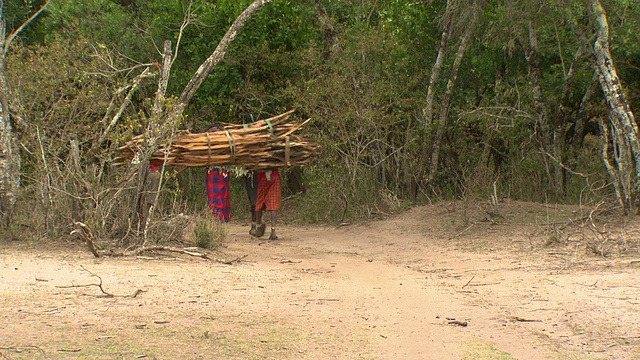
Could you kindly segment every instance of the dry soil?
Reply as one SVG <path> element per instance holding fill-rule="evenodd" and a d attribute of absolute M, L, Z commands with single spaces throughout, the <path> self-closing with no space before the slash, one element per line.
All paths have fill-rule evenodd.
<path fill-rule="evenodd" d="M 416 208 L 380 221 L 336 227 L 281 224 L 277 241 L 249 237 L 247 224 L 228 223 L 226 245 L 221 252 L 207 253 L 210 259 L 171 253 L 152 253 L 130 258 L 95 257 L 80 243 L 32 243 L 0 241 L 0 359 L 523 359 L 640 359 L 640 257 L 636 247 L 640 237 L 637 224 L 629 223 L 619 228 L 589 228 L 588 209 L 506 201 L 496 207 L 481 203 L 451 203 Z M 592 241 L 609 251 L 609 257 L 596 254 Z M 222 262 L 237 259 L 230 265 Z"/>

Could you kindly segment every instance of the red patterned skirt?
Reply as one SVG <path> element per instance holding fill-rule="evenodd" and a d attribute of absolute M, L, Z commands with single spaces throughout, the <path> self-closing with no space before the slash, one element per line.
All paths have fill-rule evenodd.
<path fill-rule="evenodd" d="M 264 210 L 271 211 L 276 211 L 280 209 L 281 195 L 281 179 L 278 170 L 274 169 L 271 173 L 271 177 L 268 181 L 265 172 L 258 172 L 258 189 L 256 205 L 256 211 L 260 211 Z"/>
<path fill-rule="evenodd" d="M 230 179 L 229 172 L 223 169 L 217 168 L 207 169 L 205 182 L 207 193 L 209 208 L 212 210 L 214 217 L 218 218 L 220 222 L 228 222 L 230 217 Z"/>

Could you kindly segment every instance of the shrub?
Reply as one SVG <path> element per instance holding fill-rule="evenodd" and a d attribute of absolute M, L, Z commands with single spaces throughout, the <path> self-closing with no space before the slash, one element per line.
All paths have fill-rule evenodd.
<path fill-rule="evenodd" d="M 226 230 L 223 225 L 209 215 L 197 220 L 194 230 L 195 245 L 205 249 L 218 249 L 223 243 L 226 236 Z"/>

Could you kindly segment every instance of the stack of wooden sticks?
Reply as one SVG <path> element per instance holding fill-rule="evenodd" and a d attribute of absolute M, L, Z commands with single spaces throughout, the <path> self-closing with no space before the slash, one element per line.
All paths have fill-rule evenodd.
<path fill-rule="evenodd" d="M 162 146 L 152 155 L 150 160 L 165 161 L 167 166 L 203 167 L 210 166 L 238 165 L 250 170 L 296 166 L 305 164 L 319 148 L 317 143 L 305 140 L 302 136 L 293 134 L 308 122 L 308 120 L 300 124 L 285 123 L 295 110 L 291 110 L 277 116 L 245 125 L 228 125 L 217 131 L 201 133 L 186 133 L 176 136 L 171 142 L 169 147 Z M 133 159 L 145 139 L 141 136 L 137 136 L 119 148 L 122 158 Z"/>

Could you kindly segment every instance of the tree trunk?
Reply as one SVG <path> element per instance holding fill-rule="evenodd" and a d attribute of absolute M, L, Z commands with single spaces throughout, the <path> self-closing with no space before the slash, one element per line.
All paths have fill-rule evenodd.
<path fill-rule="evenodd" d="M 339 50 L 338 31 L 330 20 L 325 8 L 321 0 L 315 0 L 316 6 L 316 12 L 320 24 L 320 28 L 324 31 L 325 37 L 322 54 L 324 61 L 329 60 L 332 54 Z"/>
<path fill-rule="evenodd" d="M 471 40 L 471 36 L 474 30 L 477 16 L 471 16 L 472 21 L 468 23 L 458 48 L 446 88 L 444 97 L 441 103 L 439 118 L 435 135 L 433 139 L 431 150 L 430 164 L 427 179 L 427 184 L 433 180 L 438 169 L 439 155 L 443 137 L 448 118 L 450 105 L 456 80 L 462 60 Z"/>
<path fill-rule="evenodd" d="M 8 228 L 11 219 L 11 215 L 15 205 L 20 185 L 20 153 L 17 148 L 8 104 L 9 104 L 11 95 L 6 81 L 4 57 L 0 58 L 0 161 L 0 208 L 1 226 Z M 1 26 L 4 26 L 4 21 Z"/>
<path fill-rule="evenodd" d="M 552 143 L 552 134 L 550 125 L 548 112 L 546 106 L 546 101 L 543 92 L 541 82 L 542 77 L 538 61 L 538 45 L 536 29 L 533 22 L 529 22 L 528 32 L 529 36 L 529 42 L 524 46 L 525 55 L 529 69 L 529 73 L 531 82 L 534 105 L 538 118 L 537 124 L 541 133 L 542 147 L 546 150 Z"/>
<path fill-rule="evenodd" d="M 609 123 L 601 123 L 601 129 L 606 130 L 611 127 L 612 152 L 614 155 L 615 167 L 610 163 L 608 155 L 610 151 L 603 151 L 603 160 L 617 187 L 616 190 L 619 202 L 622 206 L 625 213 L 631 212 L 637 205 L 640 182 L 640 149 L 639 132 L 635 117 L 627 101 L 619 78 L 614 63 L 609 47 L 609 26 L 605 11 L 599 0 L 590 0 L 591 10 L 598 24 L 597 38 L 594 44 L 594 63 L 598 76 L 599 82 L 611 111 L 609 118 Z"/>
<path fill-rule="evenodd" d="M 584 47 L 580 46 L 576 51 L 573 59 L 568 71 L 565 76 L 562 95 L 559 109 L 554 121 L 553 140 L 553 155 L 560 163 L 555 165 L 555 187 L 557 195 L 566 196 L 567 172 L 565 163 L 567 158 L 565 149 L 566 137 L 569 121 L 570 92 L 573 87 L 574 82 L 578 65 L 584 60 Z"/>
<path fill-rule="evenodd" d="M 585 133 L 585 129 L 588 119 L 587 106 L 590 102 L 592 98 L 595 93 L 598 86 L 598 80 L 596 75 L 587 89 L 581 100 L 578 111 L 576 115 L 574 131 L 572 140 L 572 144 L 574 148 L 574 161 L 576 161 L 575 157 L 579 150 L 582 146 L 584 138 Z"/>
<path fill-rule="evenodd" d="M 167 40 L 164 43 L 163 61 L 160 70 L 160 77 L 153 107 L 151 121 L 149 122 L 145 136 L 145 143 L 143 146 L 143 166 L 139 172 L 138 186 L 136 208 L 139 227 L 142 227 L 142 231 L 145 236 L 145 243 L 147 239 L 146 235 L 156 205 L 159 192 L 162 185 L 162 175 L 164 171 L 164 165 L 161 174 L 150 172 L 147 160 L 159 145 L 159 140 L 166 138 L 165 133 L 174 127 L 175 123 L 170 121 L 166 122 L 163 118 L 166 107 L 166 92 L 168 85 L 173 58 L 171 46 L 171 41 Z"/>
<path fill-rule="evenodd" d="M 429 83 L 427 89 L 425 109 L 424 107 L 423 111 L 422 127 L 427 132 L 433 120 L 433 112 L 435 96 L 436 91 L 448 46 L 451 35 L 451 29 L 453 14 L 453 12 L 450 8 L 452 1 L 448 0 L 447 3 L 447 8 L 445 11 L 445 18 L 441 40 L 436 59 L 431 71 Z"/>
<path fill-rule="evenodd" d="M 437 87 L 451 36 L 454 13 L 454 7 L 455 0 L 447 0 L 440 43 L 436 59 L 432 67 L 426 95 L 425 106 L 422 111 L 421 125 L 425 133 L 429 133 L 430 128 L 433 121 L 434 104 Z M 418 186 L 417 182 L 423 177 L 428 156 L 428 149 L 425 143 L 423 144 L 416 169 L 418 174 L 416 181 L 414 179 L 415 176 L 411 170 L 411 167 L 405 164 L 404 169 L 404 179 L 407 192 L 415 200 L 417 197 Z M 413 142 L 415 136 L 412 131 L 407 131 L 407 143 Z M 405 147 L 405 151 L 408 151 L 409 147 Z"/>
<path fill-rule="evenodd" d="M 246 8 L 236 19 L 219 43 L 213 52 L 200 66 L 188 83 L 179 98 L 174 111 L 174 117 L 179 117 L 182 113 L 185 107 L 189 102 L 207 76 L 223 58 L 229 46 L 246 23 L 246 22 L 265 6 L 274 0 L 256 0 Z"/>
<path fill-rule="evenodd" d="M 529 74 L 531 82 L 531 88 L 534 106 L 538 120 L 536 125 L 540 134 L 540 148 L 543 153 L 552 154 L 554 159 L 561 159 L 556 152 L 562 152 L 562 146 L 553 139 L 559 137 L 560 130 L 552 126 L 547 108 L 547 102 L 542 89 L 542 76 L 538 60 L 538 49 L 537 30 L 533 21 L 530 21 L 528 27 L 528 42 L 524 46 L 525 57 L 529 68 Z M 562 194 L 563 174 L 562 166 L 553 160 L 553 170 L 551 171 L 547 168 L 548 174 L 553 188 L 556 195 Z"/>
<path fill-rule="evenodd" d="M 12 42 L 31 22 L 41 14 L 48 5 L 51 0 L 47 0 L 40 9 L 35 12 L 23 23 L 9 35 L 6 34 L 6 22 L 4 16 L 4 1 L 0 0 L 0 222 L 0 226 L 4 227 L 8 227 L 10 223 L 12 213 L 15 206 L 20 186 L 21 159 L 14 133 L 13 120 L 13 115 L 10 110 L 15 100 L 6 78 L 6 57 L 8 53 Z"/>
<path fill-rule="evenodd" d="M 201 65 L 185 87 L 173 108 L 167 108 L 166 92 L 168 85 L 174 57 L 171 47 L 171 42 L 167 40 L 164 44 L 163 60 L 160 77 L 150 120 L 145 135 L 145 141 L 140 151 L 135 157 L 129 170 L 130 175 L 138 171 L 138 189 L 135 199 L 135 208 L 139 228 L 146 235 L 149 222 L 153 214 L 155 200 L 150 205 L 146 195 L 150 192 L 155 193 L 159 192 L 161 188 L 164 168 L 160 171 L 159 179 L 149 179 L 148 160 L 160 145 L 160 141 L 169 137 L 179 120 L 182 116 L 185 108 L 208 75 L 223 58 L 229 46 L 249 19 L 265 6 L 274 0 L 255 0 L 235 20 L 212 53 Z M 158 188 L 154 189 L 147 188 L 152 184 Z"/>

